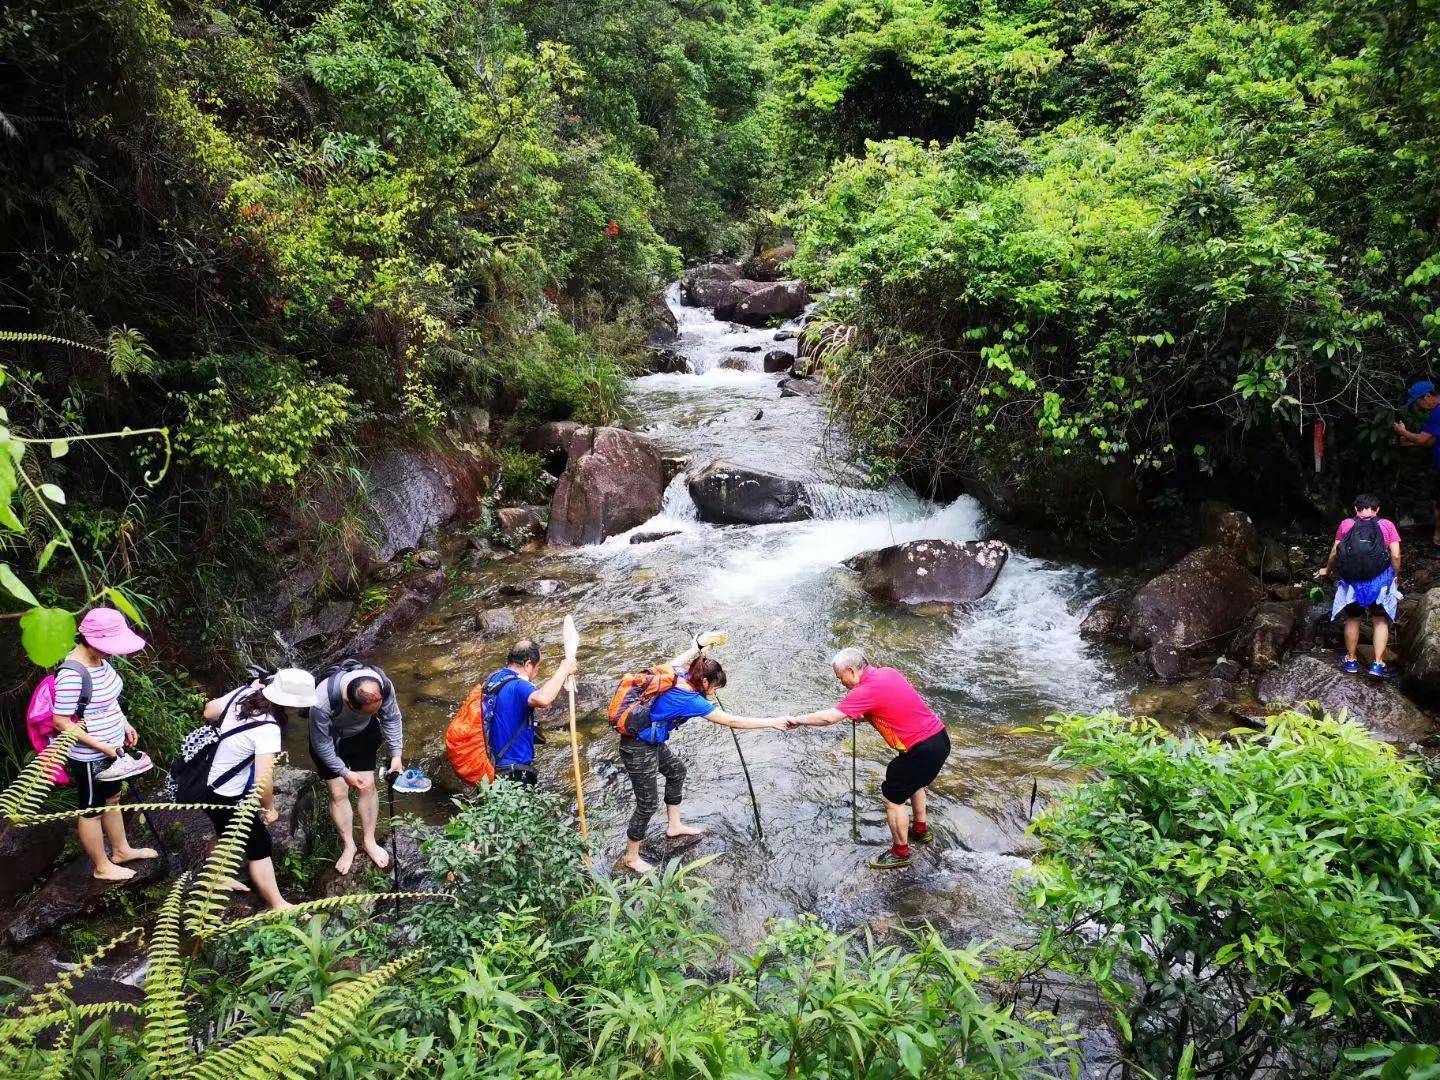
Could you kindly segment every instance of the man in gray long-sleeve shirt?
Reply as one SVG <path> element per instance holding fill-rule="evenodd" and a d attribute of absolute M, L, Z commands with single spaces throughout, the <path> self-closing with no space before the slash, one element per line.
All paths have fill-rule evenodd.
<path fill-rule="evenodd" d="M 390 854 L 377 842 L 378 798 L 375 782 L 375 763 L 382 740 L 389 748 L 391 773 L 402 771 L 402 718 L 392 685 L 378 668 L 358 665 L 332 674 L 319 686 L 316 704 L 310 708 L 309 731 L 310 754 L 319 776 L 327 782 L 330 798 L 330 813 L 343 847 L 335 866 L 340 875 L 348 874 L 357 851 L 353 833 L 354 818 L 349 793 L 354 788 L 362 829 L 362 846 L 379 869 L 388 868 Z"/>

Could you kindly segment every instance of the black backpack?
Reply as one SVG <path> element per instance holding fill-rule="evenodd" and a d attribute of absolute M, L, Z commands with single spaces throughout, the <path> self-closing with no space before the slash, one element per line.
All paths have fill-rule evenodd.
<path fill-rule="evenodd" d="M 221 743 L 232 736 L 274 722 L 273 718 L 266 716 L 236 726 L 221 734 L 220 728 L 238 699 L 251 688 L 247 685 L 236 690 L 227 701 L 216 722 L 207 721 L 186 736 L 162 791 L 164 800 L 185 803 L 206 803 L 214 801 L 213 789 L 208 779 L 215 755 Z M 217 777 L 213 786 L 218 789 L 245 769 L 254 766 L 253 754 Z"/>
<path fill-rule="evenodd" d="M 394 686 L 381 668 L 371 664 L 366 664 L 354 659 L 347 658 L 327 671 L 324 682 L 325 693 L 329 704 L 331 717 L 338 716 L 345 703 L 341 686 L 341 677 L 346 673 L 367 669 L 375 673 L 381 685 L 382 699 L 388 703 L 394 696 Z"/>
<path fill-rule="evenodd" d="M 1390 557 L 1377 518 L 1358 518 L 1340 542 L 1337 550 L 1336 569 L 1341 580 L 1353 584 L 1368 581 L 1382 573 L 1390 564 Z"/>

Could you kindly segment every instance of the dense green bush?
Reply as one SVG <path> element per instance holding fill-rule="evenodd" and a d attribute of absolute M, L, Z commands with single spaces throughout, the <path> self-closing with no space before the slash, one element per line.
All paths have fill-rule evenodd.
<path fill-rule="evenodd" d="M 1162 477 L 1241 476 L 1248 491 L 1296 492 L 1308 464 L 1305 426 L 1317 417 L 1330 419 L 1329 469 L 1345 489 L 1394 461 L 1388 422 L 1406 381 L 1426 372 L 1434 357 L 1436 187 L 1422 178 L 1440 149 L 1439 21 L 1387 4 L 1148 5 L 999 2 L 971 8 L 919 0 L 834 0 L 816 6 L 778 41 L 777 88 L 787 138 L 816 168 L 834 162 L 794 209 L 803 274 L 842 293 L 831 316 L 863 328 L 856 347 L 834 360 L 841 415 L 858 418 L 862 440 L 875 456 L 954 475 L 987 474 L 1020 484 L 1054 469 L 1073 475 L 1089 464 L 1110 465 L 1154 487 Z"/>
<path fill-rule="evenodd" d="M 1279 1066 L 1304 1075 L 1327 1075 L 1345 1051 L 1383 1037 L 1434 1036 L 1440 965 L 1440 798 L 1419 770 L 1353 724 L 1301 712 L 1270 718 L 1264 731 L 1217 741 L 1173 737 L 1150 720 L 1123 720 L 1113 715 L 1057 718 L 1057 761 L 1099 774 L 1059 800 L 1033 826 L 1042 846 L 1029 896 L 1045 928 L 1041 950 L 1091 976 L 1117 1007 L 1128 1054 L 1153 1074 L 1248 1077 Z"/>

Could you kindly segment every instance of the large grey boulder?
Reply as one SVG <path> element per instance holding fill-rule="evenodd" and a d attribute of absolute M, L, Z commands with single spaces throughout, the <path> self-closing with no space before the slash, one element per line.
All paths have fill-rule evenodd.
<path fill-rule="evenodd" d="M 727 294 L 726 285 L 745 277 L 741 268 L 737 263 L 708 263 L 693 268 L 684 274 L 681 285 L 681 302 L 688 306 L 712 307 Z"/>
<path fill-rule="evenodd" d="M 1186 656 L 1220 652 L 1230 637 L 1243 626 L 1251 609 L 1264 597 L 1263 588 L 1256 577 L 1220 547 L 1202 547 L 1184 557 L 1179 563 L 1141 588 L 1132 599 L 1128 615 L 1130 643 L 1145 652 L 1155 674 L 1166 681 L 1181 677 Z"/>
<path fill-rule="evenodd" d="M 775 474 L 743 467 L 724 461 L 716 461 L 689 477 L 688 488 L 701 520 L 713 523 L 754 525 L 793 522 L 812 518 L 813 511 L 801 482 Z"/>
<path fill-rule="evenodd" d="M 792 242 L 786 242 L 780 245 L 765 250 L 746 261 L 744 268 L 748 277 L 754 280 L 771 282 L 780 280 L 784 275 L 785 264 L 796 255 L 796 245 Z"/>
<path fill-rule="evenodd" d="M 48 872 L 61 852 L 69 831 L 69 823 L 65 821 L 53 821 L 27 826 L 4 821 L 0 825 L 0 865 L 5 868 L 0 877 L 0 901 L 7 901 L 24 892 Z"/>
<path fill-rule="evenodd" d="M 633 529 L 659 512 L 663 495 L 664 481 L 660 459 L 652 443 L 643 436 L 617 428 L 597 428 L 589 438 L 578 431 L 572 440 L 572 456 L 553 496 L 548 532 L 549 543 L 560 546 L 575 546 L 599 543 L 608 537 Z M 588 443 L 590 449 L 578 458 L 573 452 L 574 447 Z"/>
<path fill-rule="evenodd" d="M 1009 550 L 1005 544 L 992 540 L 959 542 L 941 539 L 912 541 L 865 553 L 847 560 L 846 565 L 862 574 L 862 588 L 878 599 L 892 603 L 917 604 L 934 602 L 965 603 L 981 599 L 992 588 L 1008 558 Z"/>
<path fill-rule="evenodd" d="M 799 281 L 781 281 L 767 284 L 759 283 L 760 287 L 752 289 L 738 289 L 739 283 L 732 283 L 732 291 L 715 308 L 715 317 L 753 326 L 764 326 L 776 319 L 788 319 L 800 315 L 812 299 L 808 291 Z"/>
<path fill-rule="evenodd" d="M 1408 682 L 1430 691 L 1440 690 L 1440 586 L 1422 593 L 1412 605 L 1408 604 L 1401 609 L 1401 616 L 1396 628 L 1397 641 L 1406 660 L 1405 673 Z"/>
<path fill-rule="evenodd" d="M 1258 531 L 1249 515 L 1216 501 L 1207 501 L 1200 506 L 1202 543 L 1207 546 L 1214 546 L 1223 549 L 1238 562 L 1252 570 L 1258 570 L 1261 564 L 1262 546 Z"/>
<path fill-rule="evenodd" d="M 588 451 L 593 440 L 593 430 L 572 420 L 559 420 L 543 423 L 527 432 L 521 441 L 522 449 L 540 456 L 547 471 L 556 476 L 562 475 L 572 456 L 579 456 Z"/>
<path fill-rule="evenodd" d="M 1273 667 L 1278 664 L 1293 636 L 1298 622 L 1296 604 L 1279 601 L 1267 601 L 1260 604 L 1253 613 L 1245 637 L 1250 666 L 1258 670 Z"/>
<path fill-rule="evenodd" d="M 1291 656 L 1281 667 L 1263 676 L 1257 687 L 1257 695 L 1262 702 L 1290 707 L 1313 701 L 1318 702 L 1325 711 L 1338 718 L 1342 712 L 1377 738 L 1403 746 L 1423 740 L 1436 730 L 1435 721 L 1387 682 L 1364 675 L 1347 675 L 1332 662 L 1308 655 Z"/>

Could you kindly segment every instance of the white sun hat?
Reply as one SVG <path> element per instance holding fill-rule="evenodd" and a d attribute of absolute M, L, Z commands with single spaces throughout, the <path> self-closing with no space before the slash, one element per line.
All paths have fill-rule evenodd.
<path fill-rule="evenodd" d="M 262 689 L 263 696 L 272 703 L 285 707 L 305 708 L 315 705 L 317 696 L 315 679 L 310 672 L 296 668 L 283 668 L 278 670 Z"/>

